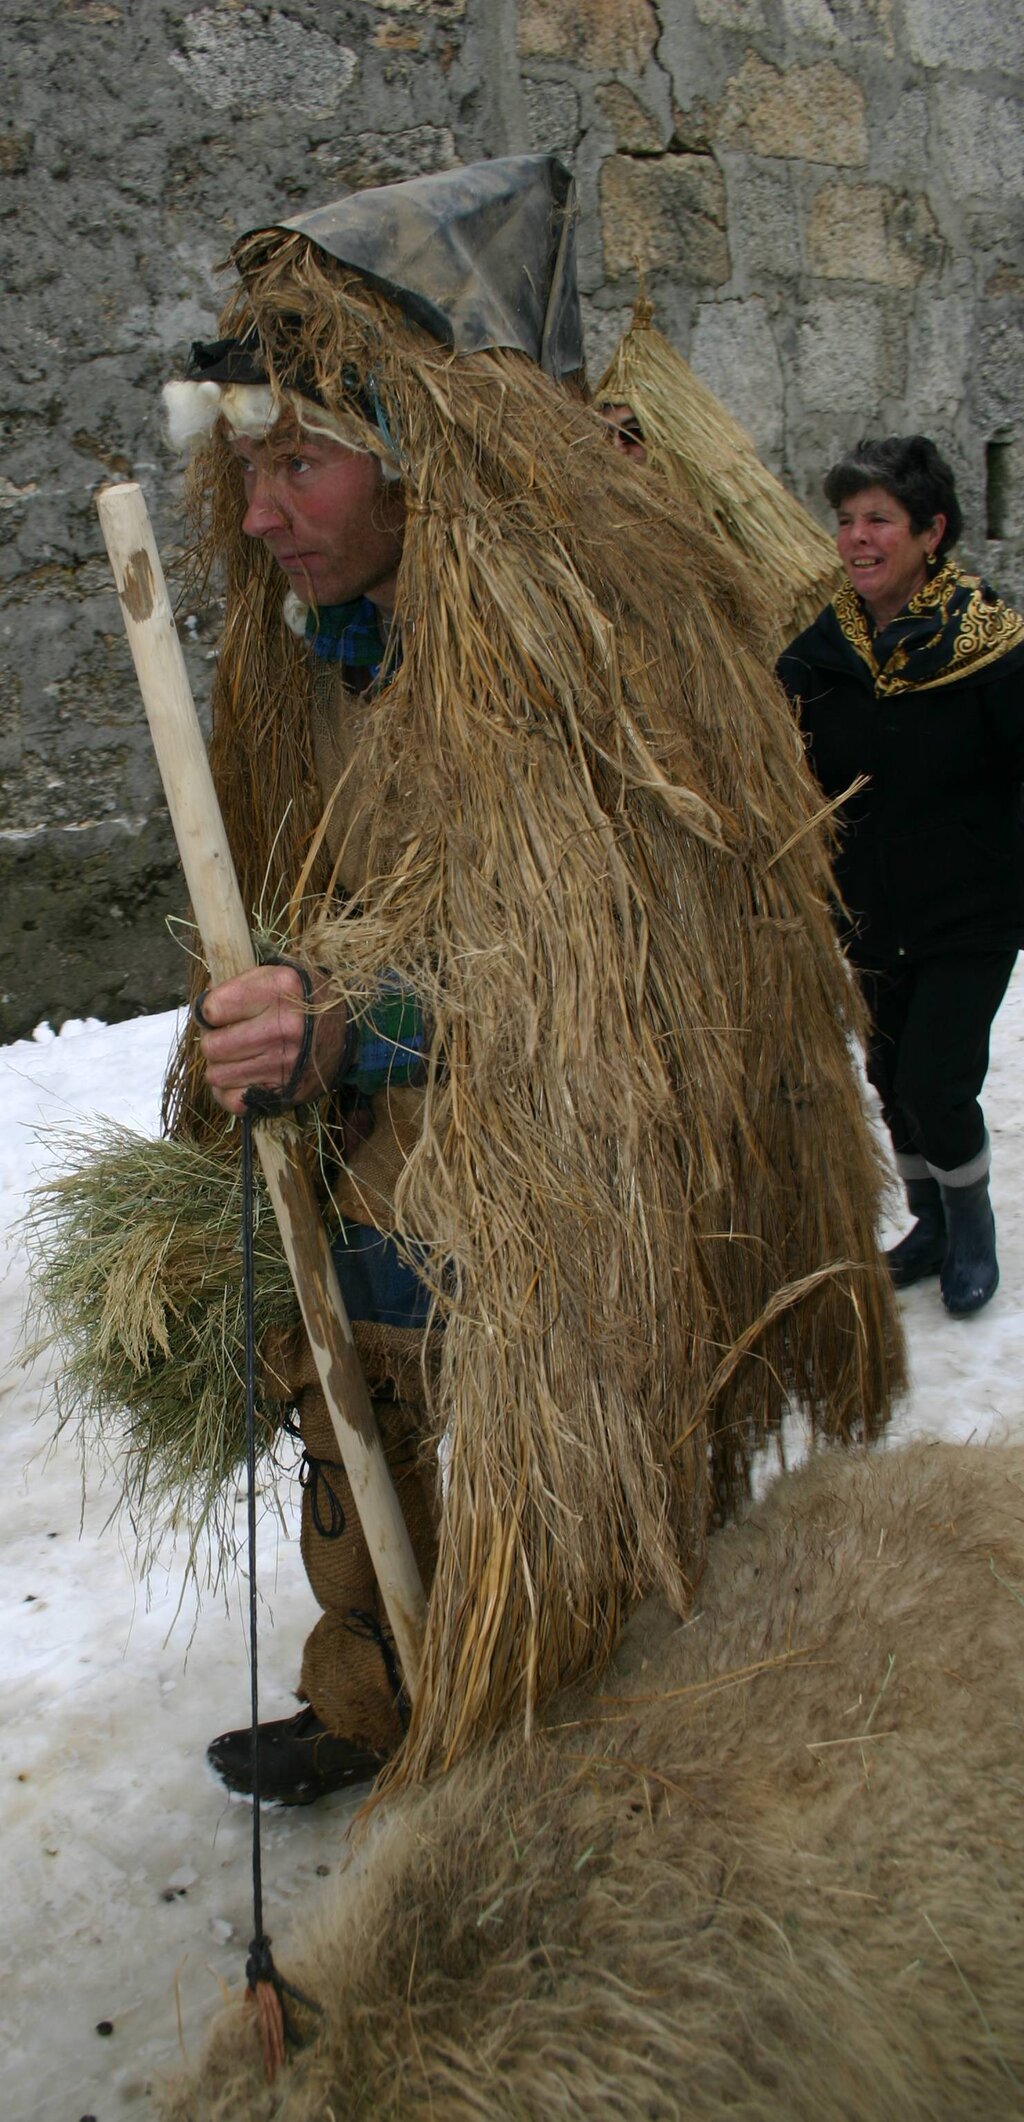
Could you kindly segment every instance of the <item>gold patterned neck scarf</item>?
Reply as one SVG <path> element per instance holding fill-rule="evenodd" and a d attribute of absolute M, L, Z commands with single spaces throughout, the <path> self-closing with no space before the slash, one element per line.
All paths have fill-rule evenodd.
<path fill-rule="evenodd" d="M 869 669 L 877 694 L 886 695 L 950 685 L 985 668 L 1010 651 L 1024 646 L 1024 618 L 1001 600 L 981 578 L 966 572 L 948 558 L 890 623 L 877 629 L 860 597 L 847 581 L 833 598 L 832 609 L 846 643 Z"/>

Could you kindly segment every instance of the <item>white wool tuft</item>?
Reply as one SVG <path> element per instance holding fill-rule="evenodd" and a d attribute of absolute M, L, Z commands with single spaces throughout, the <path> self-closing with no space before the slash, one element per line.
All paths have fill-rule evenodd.
<path fill-rule="evenodd" d="M 280 417 L 281 405 L 267 385 L 227 384 L 221 387 L 220 411 L 234 434 L 257 439 L 265 435 Z"/>
<path fill-rule="evenodd" d="M 213 428 L 220 408 L 220 385 L 211 382 L 173 381 L 163 387 L 163 399 L 169 439 L 175 448 L 182 450 L 203 440 Z"/>
<path fill-rule="evenodd" d="M 300 639 L 304 638 L 309 605 L 299 597 L 294 590 L 288 589 L 282 604 L 282 618 L 289 630 Z"/>
<path fill-rule="evenodd" d="M 208 438 L 220 416 L 235 435 L 258 439 L 266 435 L 280 417 L 284 406 L 267 385 L 221 383 L 211 380 L 172 381 L 162 388 L 168 434 L 171 445 L 180 450 L 198 447 Z M 350 424 L 346 426 L 324 408 L 290 390 L 285 397 L 304 432 L 337 442 L 350 451 L 363 453 Z M 389 482 L 402 478 L 401 468 L 391 455 L 378 460 L 384 477 Z"/>
<path fill-rule="evenodd" d="M 219 416 L 223 417 L 234 433 L 255 438 L 266 434 L 279 416 L 280 406 L 269 387 L 262 385 L 223 384 L 209 380 L 172 381 L 162 388 L 169 439 L 174 447 L 181 449 L 197 446 L 208 438 Z"/>

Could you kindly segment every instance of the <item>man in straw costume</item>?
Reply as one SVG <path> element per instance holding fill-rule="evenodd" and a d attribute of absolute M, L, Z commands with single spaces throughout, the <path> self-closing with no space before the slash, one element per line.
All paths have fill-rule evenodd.
<path fill-rule="evenodd" d="M 306 1445 L 302 1549 L 323 1614 L 305 1650 L 299 1718 L 262 1730 L 263 1794 L 306 1799 L 398 1750 L 393 1775 L 426 1775 L 602 1663 L 632 1602 L 656 1587 L 681 1611 L 701 1570 L 708 1524 L 742 1495 L 751 1456 L 795 1396 L 825 1437 L 873 1436 L 900 1381 L 899 1337 L 873 1238 L 881 1179 L 847 1050 L 858 1007 L 832 940 L 824 843 L 791 714 L 758 656 L 742 580 L 718 544 L 613 452 L 583 398 L 571 180 L 555 158 L 531 155 L 383 187 L 244 237 L 232 253 L 240 283 L 186 384 L 170 387 L 173 432 L 193 441 L 198 568 L 221 568 L 228 597 L 210 756 L 248 905 L 288 909 L 286 957 L 203 995 L 169 1091 L 170 1125 L 201 1133 L 258 1091 L 291 1105 L 322 1095 L 337 1159 L 330 1186 L 339 1272 L 430 1597 L 423 1664 L 408 1728 L 391 1647 L 313 1369 L 301 1347 L 274 1353 Z M 210 1752 L 227 1781 L 246 1788 L 248 1740 L 229 1733 Z"/>

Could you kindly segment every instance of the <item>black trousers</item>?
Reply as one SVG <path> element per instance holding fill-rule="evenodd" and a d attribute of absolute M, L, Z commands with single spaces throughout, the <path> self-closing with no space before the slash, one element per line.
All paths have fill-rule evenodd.
<path fill-rule="evenodd" d="M 895 963 L 881 970 L 855 969 L 872 1019 L 866 1073 L 878 1093 L 895 1152 L 903 1156 L 920 1156 L 939 1171 L 952 1172 L 976 1159 L 985 1145 L 985 1122 L 978 1098 L 988 1069 L 990 1028 L 1010 980 L 1017 953 L 1005 951 L 927 959 L 913 964 Z"/>

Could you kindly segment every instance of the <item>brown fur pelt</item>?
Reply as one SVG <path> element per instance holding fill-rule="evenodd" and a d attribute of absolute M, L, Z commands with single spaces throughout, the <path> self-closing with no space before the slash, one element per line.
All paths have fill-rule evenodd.
<path fill-rule="evenodd" d="M 399 1773 L 424 1774 L 516 1717 L 528 1730 L 535 1706 L 608 1655 L 629 1606 L 654 1586 L 684 1608 L 712 1514 L 742 1494 L 750 1454 L 795 1394 L 828 1436 L 873 1435 L 902 1379 L 898 1326 L 874 1238 L 882 1179 L 847 1049 L 858 1008 L 834 943 L 820 809 L 788 706 L 758 657 L 741 577 L 723 550 L 610 450 L 600 421 L 517 354 L 452 356 L 359 282 L 332 275 L 304 238 L 243 248 L 244 294 L 221 321 L 226 331 L 257 321 L 282 386 L 295 354 L 365 447 L 385 448 L 339 399 L 341 372 L 378 393 L 403 470 L 409 518 L 395 608 L 402 658 L 374 706 L 361 785 L 374 793 L 367 884 L 357 905 L 316 900 L 304 659 L 276 616 L 284 578 L 242 532 L 238 468 L 216 442 L 197 474 L 210 551 L 226 552 L 230 613 L 215 702 L 214 769 L 250 903 L 286 900 L 307 858 L 303 898 L 292 901 L 297 943 L 358 1010 L 388 973 L 419 996 L 434 1027 L 423 1126 L 396 1193 L 396 1234 L 427 1245 L 446 1329 L 433 1420 L 450 1438 L 448 1487 L 420 1686 Z"/>
<path fill-rule="evenodd" d="M 328 1908 L 281 1966 L 325 2015 L 270 2090 L 263 2084 L 253 2018 L 236 2004 L 215 2023 L 199 2073 L 167 2101 L 167 2122 L 484 2122 L 685 2122 L 1011 2122 L 1024 2100 L 1019 1931 L 1024 1861 L 1019 1769 L 1024 1718 L 1024 1449 L 919 1446 L 872 1459 L 827 1453 L 778 1484 L 749 1520 L 715 1535 L 696 1613 L 682 1628 L 659 1606 L 636 1615 L 598 1697 L 566 1698 L 533 1746 L 502 1742 L 428 1791 L 391 1800 Z"/>

